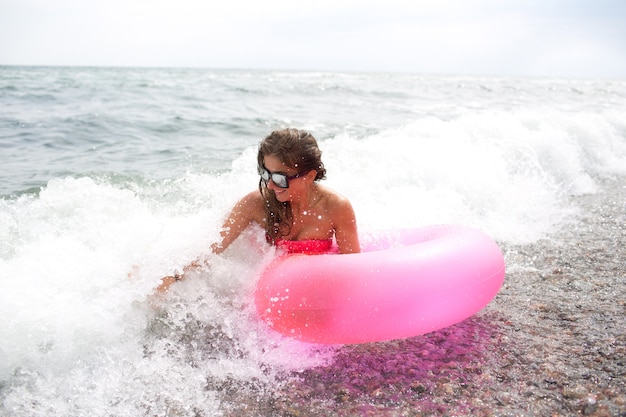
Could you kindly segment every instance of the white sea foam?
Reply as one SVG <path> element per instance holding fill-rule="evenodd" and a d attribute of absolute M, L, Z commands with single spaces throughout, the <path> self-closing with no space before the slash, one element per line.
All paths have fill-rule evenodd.
<path fill-rule="evenodd" d="M 205 386 L 214 384 L 216 390 L 228 380 L 259 384 L 272 382 L 276 371 L 313 366 L 328 357 L 325 351 L 287 340 L 266 331 L 255 318 L 250 295 L 255 276 L 271 252 L 256 242 L 263 234 L 253 229 L 223 257 L 213 257 L 212 267 L 178 285 L 166 300 L 155 299 L 153 292 L 161 277 L 185 265 L 207 249 L 207 242 L 216 236 L 224 207 L 205 209 L 192 200 L 170 207 L 153 200 L 145 201 L 133 192 L 97 182 L 89 178 L 52 180 L 38 197 L 27 196 L 2 202 L 4 242 L 12 246 L 0 265 L 0 280 L 3 290 L 0 296 L 0 314 L 7 318 L 0 328 L 0 381 L 8 381 L 2 406 L 14 416 L 46 415 L 52 409 L 59 415 L 80 414 L 88 410 L 93 415 L 123 414 L 140 415 L 147 413 L 165 414 L 194 407 L 217 410 L 219 403 L 214 392 Z M 181 188 L 197 189 L 199 178 L 191 176 Z"/>
<path fill-rule="evenodd" d="M 513 243 L 529 243 L 549 233 L 573 213 L 566 196 L 596 192 L 595 177 L 624 172 L 626 165 L 626 149 L 621 132 L 604 117 L 590 114 L 539 111 L 481 112 L 446 121 L 432 117 L 423 118 L 363 139 L 356 139 L 343 135 L 325 143 L 330 183 L 350 196 L 356 206 L 361 227 L 402 227 L 438 223 L 466 223 L 487 230 L 496 238 Z"/>

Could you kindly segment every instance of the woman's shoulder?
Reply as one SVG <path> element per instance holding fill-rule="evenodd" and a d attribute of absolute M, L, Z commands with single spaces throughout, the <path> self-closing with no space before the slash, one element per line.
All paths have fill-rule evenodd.
<path fill-rule="evenodd" d="M 252 191 L 245 195 L 237 202 L 236 207 L 239 211 L 243 211 L 256 220 L 260 215 L 264 216 L 265 210 L 265 201 L 262 195 L 261 195 L 258 190 Z"/>
<path fill-rule="evenodd" d="M 346 208 L 351 209 L 351 204 L 349 199 L 340 193 L 326 186 L 318 184 L 318 186 L 325 202 L 326 209 L 335 210 L 345 210 Z"/>
<path fill-rule="evenodd" d="M 257 190 L 253 190 L 248 193 L 242 197 L 239 201 L 239 203 L 242 203 L 248 205 L 264 205 L 264 199 L 260 192 Z"/>

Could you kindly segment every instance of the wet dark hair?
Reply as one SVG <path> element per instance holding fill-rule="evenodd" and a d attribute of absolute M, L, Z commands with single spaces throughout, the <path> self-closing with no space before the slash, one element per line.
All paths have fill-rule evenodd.
<path fill-rule="evenodd" d="M 264 157 L 270 155 L 275 156 L 288 166 L 299 172 L 305 172 L 316 171 L 316 181 L 326 178 L 326 170 L 321 159 L 321 152 L 314 136 L 303 130 L 289 128 L 287 129 L 274 131 L 259 143 L 257 160 L 259 167 L 263 166 Z M 278 201 L 273 191 L 269 189 L 264 181 L 260 180 L 259 189 L 266 202 L 267 219 L 266 224 L 266 235 L 269 242 L 274 243 L 277 239 L 290 233 L 293 216 L 290 203 Z"/>

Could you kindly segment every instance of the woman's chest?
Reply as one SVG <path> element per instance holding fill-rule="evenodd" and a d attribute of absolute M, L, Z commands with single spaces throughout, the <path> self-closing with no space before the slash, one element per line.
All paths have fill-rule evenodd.
<path fill-rule="evenodd" d="M 333 237 L 334 231 L 333 222 L 331 216 L 326 212 L 318 210 L 311 210 L 297 213 L 293 213 L 293 219 L 290 232 L 286 237 L 286 239 L 297 240 L 320 239 L 328 239 Z"/>

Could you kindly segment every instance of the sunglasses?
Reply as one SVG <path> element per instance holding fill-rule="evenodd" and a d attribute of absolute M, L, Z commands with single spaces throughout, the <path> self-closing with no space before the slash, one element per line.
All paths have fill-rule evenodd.
<path fill-rule="evenodd" d="M 277 187 L 282 188 L 289 188 L 289 181 L 297 178 L 310 171 L 309 170 L 300 172 L 292 176 L 288 176 L 285 174 L 273 172 L 268 171 L 264 166 L 259 166 L 258 169 L 259 174 L 266 185 L 271 180 Z"/>

